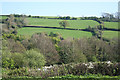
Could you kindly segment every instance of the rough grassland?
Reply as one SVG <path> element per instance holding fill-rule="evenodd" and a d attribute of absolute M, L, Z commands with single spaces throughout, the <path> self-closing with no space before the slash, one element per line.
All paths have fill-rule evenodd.
<path fill-rule="evenodd" d="M 72 37 L 77 38 L 86 37 L 90 37 L 93 35 L 89 32 L 81 31 L 72 30 L 68 30 L 60 29 L 61 30 L 57 29 L 53 29 L 41 28 L 21 28 L 19 29 L 18 30 L 18 34 L 25 35 L 26 36 L 30 36 L 35 33 L 42 32 L 48 33 L 49 35 L 50 32 L 59 33 L 61 35 L 63 36 L 61 37 L 68 38 L 74 38 Z"/>

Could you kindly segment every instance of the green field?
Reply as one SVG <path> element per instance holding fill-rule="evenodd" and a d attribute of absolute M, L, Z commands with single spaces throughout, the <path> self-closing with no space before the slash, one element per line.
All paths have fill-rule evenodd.
<path fill-rule="evenodd" d="M 25 27 L 27 28 L 22 28 L 18 29 L 18 34 L 27 36 L 28 37 L 29 37 L 35 33 L 42 32 L 48 33 L 49 35 L 50 32 L 59 33 L 62 37 L 67 38 L 78 38 L 87 37 L 91 37 L 92 35 L 92 33 L 90 32 L 83 31 L 71 30 L 57 29 L 43 28 L 31 28 Z M 116 31 L 103 31 L 103 37 L 106 38 L 111 39 L 112 38 L 116 38 L 117 37 L 118 39 L 118 32 L 120 35 L 120 32 Z"/>
<path fill-rule="evenodd" d="M 119 29 L 118 28 L 118 22 L 104 22 L 104 26 L 107 28 Z"/>
<path fill-rule="evenodd" d="M 0 19 L 5 19 L 9 17 L 4 16 L 0 16 Z"/>
<path fill-rule="evenodd" d="M 28 36 L 30 36 L 35 33 L 41 32 L 45 32 L 49 34 L 50 32 L 59 33 L 61 35 L 63 36 L 61 37 L 68 38 L 74 38 L 72 37 L 77 38 L 86 37 L 90 37 L 93 35 L 89 32 L 82 31 L 70 30 L 58 29 L 54 29 L 40 28 L 21 28 L 19 29 L 18 30 L 18 34 Z"/>
<path fill-rule="evenodd" d="M 28 21 L 28 25 L 37 26 L 41 26 L 56 27 L 60 27 L 59 22 L 64 20 L 56 19 L 48 19 L 34 18 L 26 18 Z M 98 25 L 99 25 L 99 23 L 95 21 L 91 20 L 67 20 L 69 24 L 69 26 L 67 27 L 71 28 L 84 29 L 88 27 L 89 26 L 94 27 Z M 104 26 L 107 28 L 119 29 L 118 28 L 118 22 L 104 22 Z M 56 16 L 43 16 L 41 17 L 53 18 Z M 0 15 L 0 19 L 3 18 L 1 19 L 6 19 L 7 17 L 6 16 L 2 16 L 2 18 Z"/>
<path fill-rule="evenodd" d="M 27 18 L 28 20 L 28 25 L 42 26 L 56 27 L 60 27 L 59 22 L 63 20 L 55 19 L 47 19 L 33 18 Z M 94 27 L 98 25 L 99 25 L 99 23 L 95 21 L 91 20 L 67 20 L 69 24 L 69 26 L 67 27 L 71 28 L 84 29 L 88 27 L 89 26 Z M 118 22 L 104 22 L 104 26 L 107 28 L 119 29 L 118 28 Z"/>
<path fill-rule="evenodd" d="M 27 18 L 28 20 L 28 25 L 37 26 L 43 26 L 56 27 L 60 27 L 59 22 L 64 20 L 54 19 L 47 19 L 33 18 Z M 98 25 L 99 23 L 95 21 L 91 20 L 67 20 L 69 24 L 69 26 L 67 27 L 71 28 L 84 29 L 88 27 L 88 26 L 95 27 L 95 25 Z"/>
<path fill-rule="evenodd" d="M 45 32 L 49 34 L 51 32 L 55 32 L 56 34 L 56 32 L 60 34 L 65 38 L 72 37 L 76 38 L 85 37 L 89 37 L 93 35 L 89 32 L 81 31 L 70 30 L 58 29 L 39 28 L 21 28 L 19 29 L 18 30 L 18 34 L 29 36 L 30 36 L 35 33 L 40 32 Z M 55 19 L 48 19 L 32 18 L 27 18 L 28 22 L 28 25 L 37 26 L 41 26 L 56 27 L 60 27 L 59 22 L 64 20 Z M 98 25 L 99 25 L 99 23 L 95 21 L 91 20 L 67 20 L 69 24 L 70 25 L 66 28 L 70 28 L 83 29 L 87 28 L 89 26 L 94 27 Z M 111 38 L 118 37 L 118 33 L 120 33 L 120 32 L 116 31 L 104 31 L 103 36 L 103 37 L 111 39 Z M 104 26 L 107 28 L 119 29 L 118 28 L 118 22 L 104 22 Z M 4 16 L 1 18 L 5 19 L 6 17 Z M 53 18 L 55 16 L 51 17 Z"/>
<path fill-rule="evenodd" d="M 110 39 L 112 38 L 116 38 L 117 37 L 118 39 L 118 34 L 120 34 L 120 32 L 116 31 L 104 31 L 103 33 L 103 37 Z"/>

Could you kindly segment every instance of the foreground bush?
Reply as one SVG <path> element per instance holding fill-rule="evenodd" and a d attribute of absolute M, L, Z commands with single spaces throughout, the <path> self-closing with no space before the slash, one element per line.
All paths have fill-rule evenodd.
<path fill-rule="evenodd" d="M 119 76 L 120 74 L 120 63 L 113 63 L 115 64 L 111 63 L 80 63 L 78 64 L 66 64 L 55 66 L 49 67 L 51 68 L 46 68 L 44 67 L 40 69 L 27 69 L 27 73 L 25 72 L 24 74 L 24 71 L 21 75 L 21 73 L 19 74 L 20 71 L 16 70 L 9 70 L 11 71 L 7 70 L 10 71 L 6 73 L 8 74 L 4 73 L 3 74 L 3 78 L 7 76 L 8 77 L 21 77 L 19 76 L 23 77 L 21 76 L 32 77 L 38 77 L 45 78 L 57 76 L 63 76 L 67 75 L 72 74 L 77 76 L 78 74 L 78 76 L 81 75 L 85 76 L 86 74 L 86 78 L 89 74 L 102 74 L 100 75 L 99 76 L 103 75 L 102 76 L 108 75 L 111 76 Z M 15 75 L 18 74 L 17 76 Z"/>
<path fill-rule="evenodd" d="M 43 66 L 44 64 L 45 66 L 46 60 L 45 62 L 45 57 L 40 53 L 34 50 L 29 50 L 25 52 L 24 55 L 24 66 L 26 67 L 30 66 L 28 67 L 39 67 L 39 68 Z"/>
<path fill-rule="evenodd" d="M 11 58 L 11 53 L 8 51 L 2 51 L 2 67 L 5 68 L 13 68 L 14 66 L 14 62 Z"/>
<path fill-rule="evenodd" d="M 45 62 L 45 57 L 40 53 L 34 50 L 29 50 L 23 53 L 11 53 L 7 51 L 3 51 L 2 56 L 3 57 L 2 60 L 2 64 L 3 68 L 7 68 L 12 69 L 17 68 L 28 67 L 32 68 L 30 67 L 39 67 L 39 68 L 45 65 L 46 61 Z"/>
<path fill-rule="evenodd" d="M 12 76 L 16 77 L 15 76 L 17 77 L 22 76 L 26 76 L 30 73 L 28 73 L 28 68 L 21 68 L 17 69 L 17 68 L 12 70 L 10 69 L 2 69 L 3 73 L 2 71 L 3 75 L 1 76 L 4 78 L 11 78 Z"/>

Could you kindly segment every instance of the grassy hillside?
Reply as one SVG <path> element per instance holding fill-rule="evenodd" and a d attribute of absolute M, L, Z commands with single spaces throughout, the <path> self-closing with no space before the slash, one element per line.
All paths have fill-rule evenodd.
<path fill-rule="evenodd" d="M 110 39 L 112 38 L 116 38 L 117 37 L 118 39 L 118 34 L 120 34 L 120 32 L 116 31 L 104 31 L 103 33 L 103 37 Z"/>
<path fill-rule="evenodd" d="M 59 22 L 63 20 L 55 19 L 47 19 L 33 18 L 27 18 L 29 23 L 27 24 L 30 25 L 35 25 L 39 26 L 37 25 L 44 26 L 56 27 L 60 27 Z M 99 23 L 95 21 L 91 20 L 67 20 L 69 24 L 69 26 L 67 27 L 74 28 L 84 29 L 89 26 L 93 27 L 97 25 L 99 25 Z M 118 28 L 118 22 L 104 22 L 104 26 L 107 28 L 119 29 Z"/>
<path fill-rule="evenodd" d="M 48 19 L 34 18 L 27 18 L 28 22 L 28 25 L 32 25 L 35 26 L 33 25 L 37 26 L 35 25 L 39 26 L 43 26 L 56 27 L 60 27 L 59 22 L 64 20 L 54 19 Z M 95 21 L 91 20 L 67 20 L 70 25 L 70 26 L 67 27 L 71 28 L 75 28 L 84 29 L 89 26 L 93 27 L 97 25 L 99 25 L 99 23 Z M 104 22 L 104 26 L 107 28 L 119 29 L 118 28 L 118 22 Z M 0 19 L 5 19 L 8 17 L 4 16 L 0 16 Z M 53 18 L 56 16 L 42 16 L 45 17 L 49 18 Z"/>
<path fill-rule="evenodd" d="M 18 29 L 18 34 L 27 36 L 28 37 L 29 35 L 29 38 L 32 34 L 40 32 L 44 32 L 49 34 L 51 32 L 58 33 L 64 37 L 65 38 L 74 38 L 72 37 L 76 38 L 89 37 L 91 37 L 93 35 L 89 32 L 83 31 L 69 30 L 59 29 L 55 29 L 41 28 L 31 28 L 25 27 L 27 28 L 22 28 Z M 113 38 L 118 37 L 118 32 L 120 35 L 120 32 L 116 31 L 104 31 L 103 33 L 103 37 L 110 39 Z"/>
<path fill-rule="evenodd" d="M 58 33 L 62 35 L 62 37 L 67 38 L 74 38 L 72 37 L 76 38 L 87 37 L 91 37 L 92 35 L 90 32 L 80 31 L 69 30 L 59 29 L 61 30 L 57 29 L 53 29 L 39 28 L 21 28 L 18 30 L 18 34 L 25 35 L 26 36 L 30 36 L 35 33 L 41 32 L 45 32 L 49 34 L 51 32 Z"/>
<path fill-rule="evenodd" d="M 46 19 L 32 18 L 27 18 L 29 23 L 27 24 L 30 25 L 35 25 L 39 26 L 37 25 L 41 26 L 45 26 L 56 27 L 60 27 L 59 22 L 63 20 L 55 19 Z M 69 26 L 67 27 L 74 28 L 84 29 L 87 28 L 88 26 L 95 27 L 93 26 L 100 24 L 98 22 L 91 20 L 67 20 L 69 24 Z"/>
<path fill-rule="evenodd" d="M 65 30 L 52 29 L 42 28 L 22 28 L 18 30 L 18 34 L 20 34 L 30 36 L 35 33 L 40 32 L 44 32 L 48 33 L 53 32 L 57 32 L 61 34 L 64 38 L 72 37 L 76 38 L 83 37 L 89 37 L 93 35 L 89 32 L 81 31 Z M 59 22 L 64 20 L 54 19 L 48 19 L 32 18 L 27 18 L 28 22 L 28 25 L 37 26 L 43 26 L 56 27 L 60 27 Z M 91 20 L 67 20 L 69 24 L 70 25 L 66 28 L 71 28 L 84 29 L 88 27 L 88 26 L 95 27 L 97 25 L 99 25 L 99 23 L 95 21 Z M 118 37 L 118 33 L 120 33 L 120 32 L 116 31 L 104 31 L 103 36 L 103 37 L 107 38 L 111 38 Z M 104 22 L 104 26 L 107 28 L 119 29 L 118 28 L 118 22 Z M 4 19 L 8 17 L 4 16 L 2 18 Z"/>
<path fill-rule="evenodd" d="M 118 22 L 104 22 L 104 26 L 107 28 L 119 29 L 118 28 Z"/>
<path fill-rule="evenodd" d="M 0 16 L 0 19 L 5 19 L 9 17 L 4 16 Z"/>

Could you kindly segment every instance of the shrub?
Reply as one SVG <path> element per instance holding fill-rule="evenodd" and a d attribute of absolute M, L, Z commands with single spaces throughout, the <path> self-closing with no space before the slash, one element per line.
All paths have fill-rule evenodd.
<path fill-rule="evenodd" d="M 11 80 L 14 80 L 13 77 L 15 78 L 16 76 L 18 78 L 22 76 L 23 77 L 24 75 L 24 78 L 27 74 L 28 76 L 28 68 L 20 68 L 18 69 L 16 68 L 12 70 L 10 69 L 3 69 L 3 71 L 4 71 L 2 76 L 3 80 L 5 79 L 5 80 L 9 78 L 10 79 L 11 77 Z M 27 77 L 26 76 L 26 78 L 27 78 Z"/>
<path fill-rule="evenodd" d="M 12 34 L 5 34 L 5 33 L 2 35 L 3 39 L 7 39 L 5 40 L 10 39 L 14 39 L 16 41 L 21 41 L 25 39 L 25 37 L 20 35 Z M 14 31 L 16 31 L 15 29 Z"/>
<path fill-rule="evenodd" d="M 45 57 L 40 53 L 34 50 L 29 50 L 25 52 L 24 55 L 24 66 L 27 67 L 27 66 L 32 67 L 43 67 L 41 66 L 45 65 L 46 61 L 45 62 Z"/>
<path fill-rule="evenodd" d="M 86 56 L 78 49 L 78 46 L 74 41 L 70 40 L 64 40 L 59 43 L 60 50 L 59 51 L 60 59 L 61 63 L 66 63 L 64 64 L 74 62 L 76 63 L 81 62 L 86 62 L 87 60 Z"/>
<path fill-rule="evenodd" d="M 23 57 L 24 57 L 22 53 L 12 53 L 11 58 L 14 62 L 14 64 L 15 68 L 19 68 L 23 67 L 23 63 L 24 63 Z"/>
<path fill-rule="evenodd" d="M 59 25 L 64 27 L 65 30 L 66 26 L 69 26 L 68 22 L 66 21 L 63 21 L 59 22 Z"/>
<path fill-rule="evenodd" d="M 16 68 L 29 67 L 42 67 L 46 62 L 44 56 L 40 53 L 36 51 L 32 50 L 28 50 L 30 51 L 27 51 L 23 53 L 11 53 L 7 51 L 3 51 L 2 56 L 3 57 L 2 60 L 2 64 L 3 68 L 7 68 L 12 69 Z"/>
<path fill-rule="evenodd" d="M 14 65 L 15 63 L 13 59 L 11 57 L 12 54 L 7 50 L 8 51 L 2 51 L 2 67 L 5 68 L 11 68 L 11 69 L 15 67 Z"/>
<path fill-rule="evenodd" d="M 89 63 L 80 63 L 78 64 L 65 64 L 56 66 L 52 66 L 52 67 L 46 70 L 41 69 L 39 70 L 35 69 L 21 68 L 12 70 L 6 69 L 5 69 L 3 74 L 3 78 L 6 77 L 14 77 L 18 76 L 17 77 L 21 76 L 22 78 L 23 76 L 30 77 L 34 77 L 32 76 L 37 77 L 46 78 L 56 76 L 61 76 L 70 74 L 77 75 L 82 75 L 87 78 L 89 77 L 87 76 L 91 76 L 93 79 L 92 75 L 95 75 L 94 78 L 95 76 L 98 77 L 106 75 L 113 76 L 115 77 L 120 75 L 120 63 L 115 63 L 111 64 L 105 63 L 93 63 L 92 62 L 93 66 L 92 68 L 87 68 L 90 66 Z"/>
<path fill-rule="evenodd" d="M 5 49 L 2 53 L 2 64 L 3 68 L 7 68 L 11 69 L 23 67 L 23 54 L 19 53 L 10 53 L 7 49 L 5 52 Z"/>

